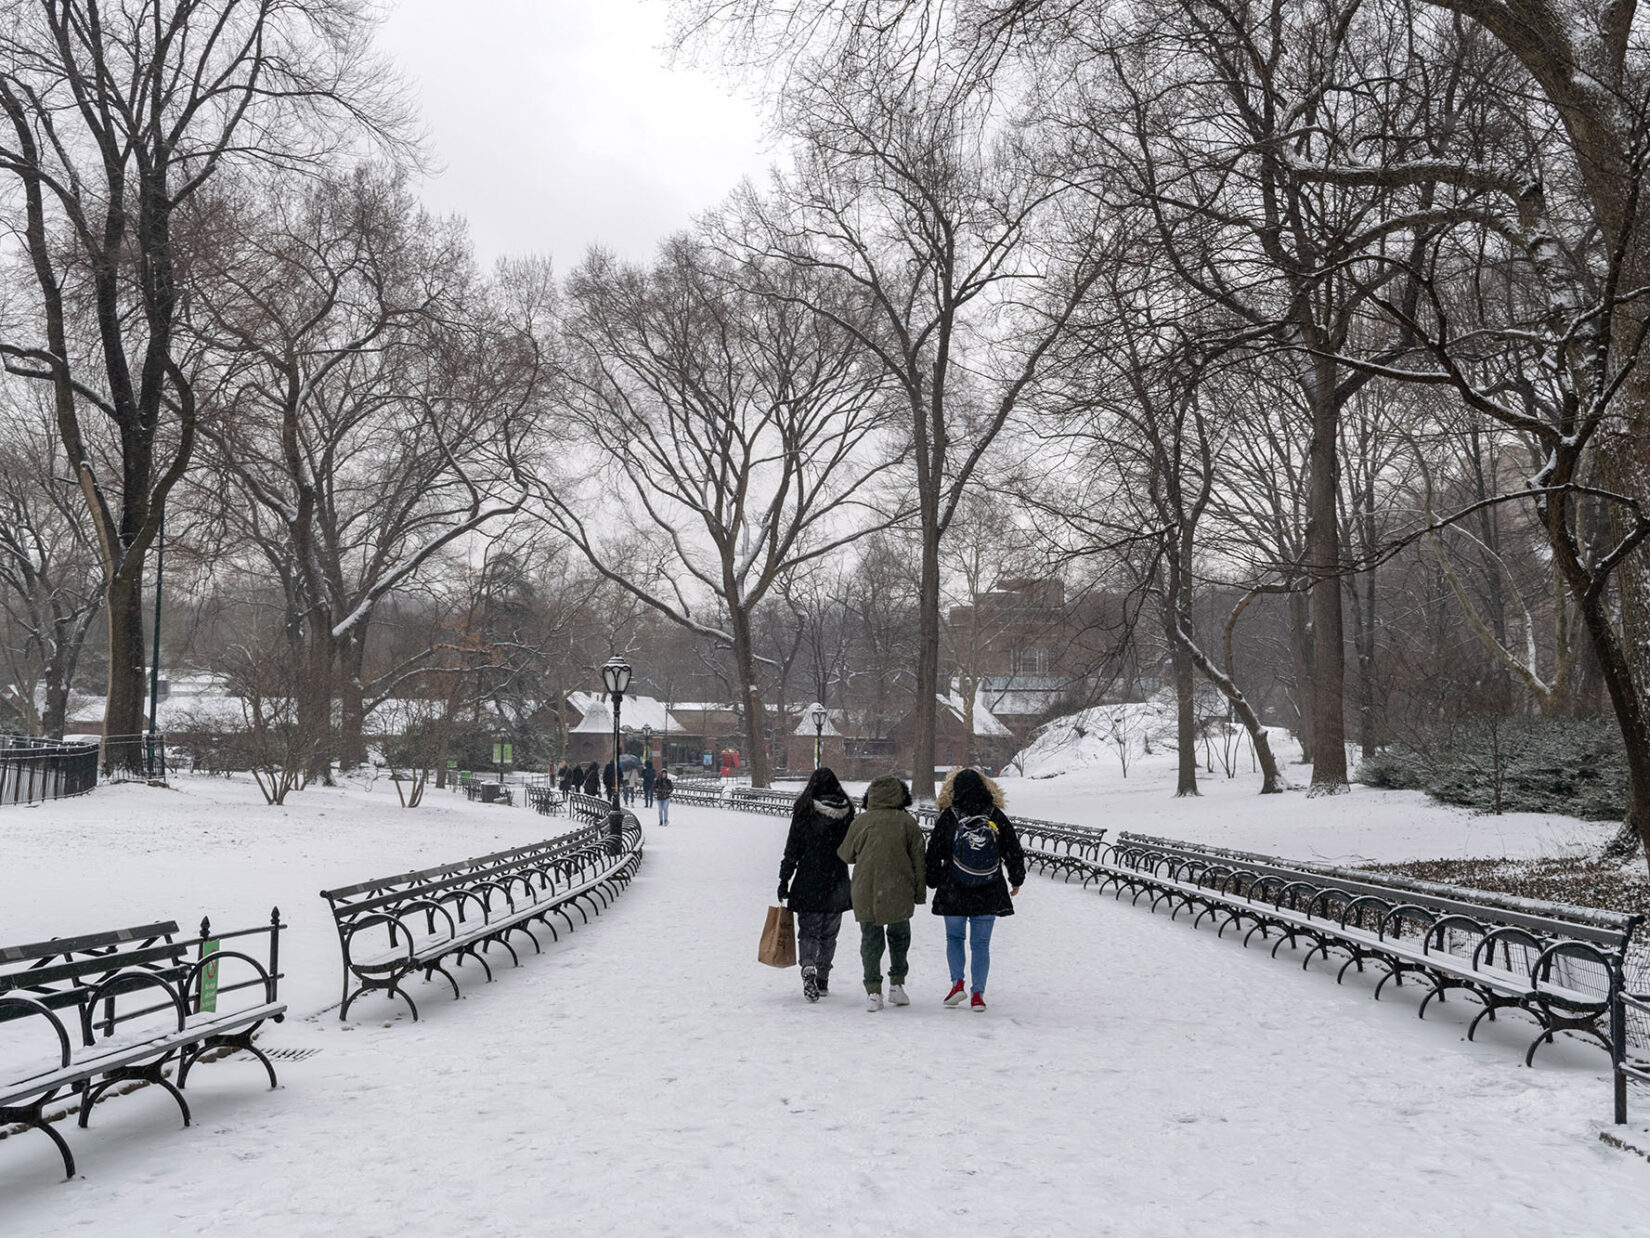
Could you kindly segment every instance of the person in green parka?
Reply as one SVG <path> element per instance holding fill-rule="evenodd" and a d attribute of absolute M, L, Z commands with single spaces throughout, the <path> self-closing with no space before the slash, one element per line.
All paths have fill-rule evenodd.
<path fill-rule="evenodd" d="M 881 966 L 885 945 L 889 956 L 889 1002 L 897 1007 L 910 1004 L 904 989 L 911 936 L 910 921 L 915 908 L 925 903 L 925 842 L 915 818 L 904 810 L 913 802 L 908 788 L 899 778 L 888 774 L 872 781 L 864 799 L 865 811 L 855 818 L 837 854 L 853 867 L 851 886 L 853 909 L 861 930 L 861 947 L 868 1012 L 883 1009 Z"/>

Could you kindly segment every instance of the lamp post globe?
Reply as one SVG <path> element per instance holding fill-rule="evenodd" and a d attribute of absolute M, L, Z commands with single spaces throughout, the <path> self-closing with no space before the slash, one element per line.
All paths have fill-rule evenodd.
<path fill-rule="evenodd" d="M 819 769 L 822 763 L 822 740 L 823 728 L 828 717 L 827 711 L 821 703 L 816 702 L 809 707 L 809 715 L 815 727 L 816 737 L 814 768 Z"/>
<path fill-rule="evenodd" d="M 623 811 L 620 805 L 621 718 L 622 700 L 631 682 L 632 668 L 626 661 L 614 655 L 601 669 L 604 686 L 612 699 L 613 737 L 611 804 L 607 822 L 608 848 L 611 854 L 618 854 L 622 847 L 623 823 Z"/>

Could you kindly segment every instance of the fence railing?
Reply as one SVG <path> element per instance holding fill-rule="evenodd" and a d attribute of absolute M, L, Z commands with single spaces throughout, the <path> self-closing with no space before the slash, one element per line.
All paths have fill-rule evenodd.
<path fill-rule="evenodd" d="M 102 738 L 100 765 L 106 781 L 164 781 L 167 775 L 168 767 L 165 733 L 156 731 L 129 735 L 107 735 Z"/>
<path fill-rule="evenodd" d="M 38 802 L 86 793 L 97 785 L 100 747 L 95 743 L 68 743 L 64 741 L 0 735 L 0 806 Z"/>

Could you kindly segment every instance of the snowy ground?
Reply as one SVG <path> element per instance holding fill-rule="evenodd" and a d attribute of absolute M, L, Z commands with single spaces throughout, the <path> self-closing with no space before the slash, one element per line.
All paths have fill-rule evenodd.
<path fill-rule="evenodd" d="M 670 830 L 651 830 L 642 875 L 599 920 L 487 985 L 469 977 L 461 1003 L 418 988 L 425 1020 L 415 1025 L 387 1001 L 362 1002 L 347 1028 L 336 1020 L 336 953 L 320 887 L 543 837 L 562 822 L 442 796 L 408 814 L 386 793 L 304 791 L 284 813 L 253 802 L 243 785 L 184 779 L 176 791 L 127 788 L 0 816 L 10 872 L 26 877 L 0 912 L 0 941 L 34 938 L 163 913 L 242 923 L 279 904 L 293 926 L 286 953 L 293 1018 L 265 1035 L 268 1046 L 320 1052 L 282 1067 L 282 1090 L 266 1092 L 252 1062 L 210 1063 L 190 1081 L 198 1125 L 181 1131 L 170 1101 L 152 1090 L 100 1105 L 90 1132 L 69 1132 L 85 1176 L 65 1185 L 49 1142 L 34 1132 L 0 1142 L 0 1233 L 224 1233 L 232 1235 L 870 1233 L 992 1232 L 1127 1235 L 1430 1232 L 1528 1235 L 1615 1230 L 1643 1208 L 1650 1165 L 1598 1143 L 1610 1097 L 1601 1053 L 1563 1044 L 1530 1071 L 1519 1065 L 1529 1029 L 1514 1016 L 1467 1045 L 1465 1002 L 1419 1022 L 1412 991 L 1376 1004 L 1362 979 L 1345 985 L 1111 899 L 1034 877 L 997 935 L 988 1013 L 946 1010 L 941 924 L 921 911 L 915 929 L 911 1008 L 866 1014 L 856 993 L 857 934 L 846 924 L 833 995 L 810 1008 L 795 977 L 755 964 L 756 940 L 777 867 L 782 821 L 678 806 Z M 1174 801 L 1145 769 L 1110 787 L 1099 769 L 1064 779 L 1007 781 L 1011 810 L 1323 855 L 1483 853 L 1496 828 L 1406 795 L 1366 792 L 1336 801 L 1247 796 L 1242 785 L 1211 783 L 1202 802 Z M 1528 847 L 1564 839 L 1556 818 L 1517 823 L 1507 838 Z"/>

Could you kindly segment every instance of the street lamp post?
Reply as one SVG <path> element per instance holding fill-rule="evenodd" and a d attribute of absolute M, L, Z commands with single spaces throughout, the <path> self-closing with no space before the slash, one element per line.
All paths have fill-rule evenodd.
<path fill-rule="evenodd" d="M 822 763 L 822 745 L 823 729 L 828 716 L 827 711 L 821 703 L 815 702 L 808 710 L 816 730 L 816 738 L 814 768 L 819 769 Z"/>
<path fill-rule="evenodd" d="M 612 700 L 613 724 L 613 778 L 610 809 L 607 826 L 609 852 L 616 855 L 622 849 L 623 813 L 620 803 L 620 720 L 623 697 L 631 681 L 632 667 L 622 659 L 614 655 L 601 669 L 604 684 Z"/>
<path fill-rule="evenodd" d="M 644 764 L 651 759 L 651 743 L 652 729 L 650 724 L 645 724 L 642 729 L 643 739 L 643 758 Z"/>

